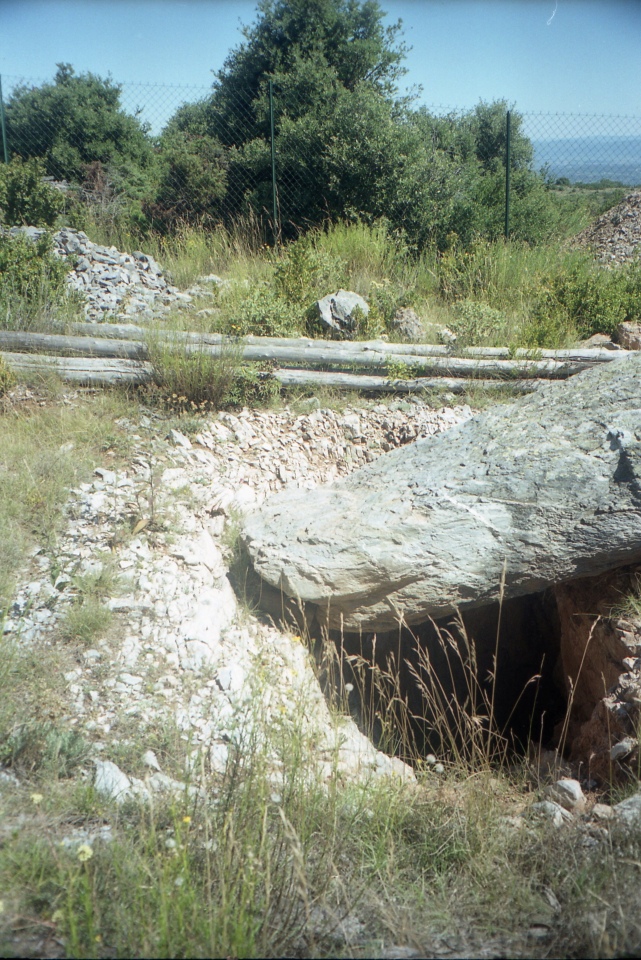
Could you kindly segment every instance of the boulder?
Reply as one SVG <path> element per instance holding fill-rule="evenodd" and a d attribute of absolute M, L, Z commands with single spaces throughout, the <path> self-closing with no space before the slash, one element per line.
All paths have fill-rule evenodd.
<path fill-rule="evenodd" d="M 340 289 L 335 293 L 326 296 L 316 302 L 319 320 L 335 334 L 351 336 L 357 328 L 357 316 L 355 312 L 357 308 L 366 317 L 369 312 L 369 307 L 364 298 L 353 292 Z"/>
<path fill-rule="evenodd" d="M 392 330 L 405 340 L 412 342 L 421 342 L 425 336 L 425 331 L 421 320 L 413 309 L 404 307 L 397 310 L 391 321 L 390 326 Z"/>
<path fill-rule="evenodd" d="M 641 324 L 633 322 L 623 322 L 618 325 L 616 333 L 617 341 L 622 348 L 629 350 L 641 350 Z"/>
<path fill-rule="evenodd" d="M 497 600 L 503 590 L 506 598 L 533 593 L 559 582 L 595 575 L 641 559 L 641 355 L 632 354 L 577 375 L 568 381 L 549 383 L 535 393 L 512 404 L 496 406 L 438 436 L 423 439 L 379 458 L 343 480 L 315 490 L 289 490 L 273 497 L 245 519 L 240 538 L 261 583 L 313 606 L 323 625 L 352 631 L 393 629 L 401 619 L 410 625 Z"/>

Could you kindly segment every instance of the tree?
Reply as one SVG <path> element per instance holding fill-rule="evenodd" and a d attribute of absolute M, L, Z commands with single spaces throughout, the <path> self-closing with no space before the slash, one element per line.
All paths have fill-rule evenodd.
<path fill-rule="evenodd" d="M 163 231 L 187 224 L 203 224 L 221 219 L 220 202 L 225 196 L 227 185 L 226 170 L 227 164 L 223 149 L 217 141 L 205 135 L 193 135 L 176 129 L 162 138 L 159 158 L 160 176 L 153 200 L 143 204 L 143 209 L 154 227 Z"/>
<path fill-rule="evenodd" d="M 43 159 L 48 174 L 58 179 L 82 180 L 86 165 L 98 161 L 113 171 L 145 168 L 153 162 L 152 146 L 145 127 L 134 117 L 126 113 L 120 105 L 120 87 L 109 78 L 103 79 L 91 73 L 76 75 L 71 65 L 60 63 L 53 81 L 36 87 L 19 86 L 6 103 L 6 122 L 8 143 L 12 152 L 25 159 L 35 157 Z"/>
<path fill-rule="evenodd" d="M 312 63 L 320 68 L 318 79 L 325 74 L 346 90 L 353 91 L 360 83 L 366 83 L 384 97 L 392 98 L 396 91 L 396 81 L 407 71 L 400 65 L 407 51 L 403 44 L 394 45 L 401 28 L 401 21 L 387 28 L 382 24 L 384 14 L 376 0 L 259 0 L 257 22 L 242 29 L 246 41 L 230 53 L 221 70 L 217 72 L 213 102 L 220 128 L 216 133 L 224 143 L 238 145 L 248 139 L 248 125 L 242 110 L 265 102 L 267 79 L 278 80 L 300 72 L 301 63 Z M 310 109 L 317 104 L 316 96 L 325 92 L 323 83 L 297 87 L 286 108 L 288 113 Z M 263 108 L 256 118 L 262 121 L 262 134 L 268 134 L 267 113 Z"/>

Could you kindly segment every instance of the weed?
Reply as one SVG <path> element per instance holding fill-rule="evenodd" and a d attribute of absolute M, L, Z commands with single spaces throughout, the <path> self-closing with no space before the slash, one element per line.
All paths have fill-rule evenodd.
<path fill-rule="evenodd" d="M 93 597 L 81 597 L 70 608 L 60 625 L 60 632 L 63 639 L 88 646 L 105 633 L 111 624 L 113 616 L 110 610 L 99 600 Z"/>
<path fill-rule="evenodd" d="M 15 383 L 15 378 L 13 374 L 2 357 L 0 355 L 0 399 Z"/>
<path fill-rule="evenodd" d="M 0 748 L 0 763 L 18 770 L 22 775 L 31 776 L 37 771 L 40 776 L 65 778 L 73 775 L 77 767 L 87 760 L 88 752 L 88 744 L 76 730 L 63 729 L 50 722 L 31 721 L 16 725 L 5 737 Z"/>
<path fill-rule="evenodd" d="M 148 334 L 147 341 L 149 356 L 154 368 L 154 383 L 148 392 L 149 397 L 171 402 L 199 405 L 207 404 L 215 410 L 220 407 L 232 386 L 239 363 L 238 351 L 232 346 L 222 347 L 219 352 L 214 353 L 205 345 L 192 344 L 181 340 L 170 341 Z"/>

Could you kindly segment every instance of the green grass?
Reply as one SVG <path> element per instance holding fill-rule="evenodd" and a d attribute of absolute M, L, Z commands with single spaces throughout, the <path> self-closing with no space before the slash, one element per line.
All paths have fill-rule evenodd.
<path fill-rule="evenodd" d="M 90 404 L 78 400 L 67 403 L 35 399 L 0 407 L 0 428 L 2 435 L 0 454 L 0 541 L 3 545 L 0 555 L 0 619 L 11 594 L 13 582 L 30 546 L 53 547 L 60 526 L 62 508 L 70 487 L 89 476 L 94 465 L 117 444 L 121 453 L 129 444 L 126 432 L 113 423 L 128 409 L 128 400 L 113 393 L 98 394 Z"/>
<path fill-rule="evenodd" d="M 0 948 L 27 955 L 35 938 L 61 937 L 67 956 L 377 956 L 398 945 L 432 956 L 446 937 L 454 952 L 523 956 L 634 956 L 641 936 L 638 874 L 640 831 L 611 829 L 592 843 L 580 826 L 559 830 L 530 820 L 521 829 L 510 823 L 535 797 L 524 765 L 508 762 L 501 731 L 492 726 L 492 703 L 468 674 L 470 700 L 489 721 L 483 727 L 461 710 L 449 742 L 446 772 L 440 778 L 419 762 L 417 784 L 380 781 L 360 788 L 337 777 L 325 788 L 310 774 L 318 748 L 304 723 L 305 702 L 298 704 L 297 719 L 232 741 L 226 774 L 212 774 L 203 762 L 203 795 L 116 806 L 94 794 L 87 743 L 70 722 L 65 673 L 74 668 L 81 649 L 110 628 L 106 598 L 119 588 L 114 567 L 108 563 L 74 579 L 76 598 L 54 644 L 19 645 L 0 638 L 0 763 L 20 777 L 19 787 L 0 789 Z M 412 305 L 423 319 L 444 322 L 458 331 L 461 343 L 556 346 L 634 307 L 638 281 L 632 269 L 609 275 L 584 254 L 555 243 L 535 247 L 502 242 L 415 256 L 381 224 L 334 224 L 287 247 L 278 258 L 262 247 L 254 224 L 244 223 L 231 232 L 186 230 L 168 239 L 88 235 L 126 249 L 142 248 L 155 255 L 183 288 L 210 271 L 231 281 L 202 303 L 217 310 L 210 316 L 175 315 L 165 327 L 237 332 L 307 333 L 307 307 L 317 296 L 343 285 L 369 298 L 376 323 L 387 324 L 397 306 Z M 127 455 L 131 440 L 116 421 L 139 411 L 126 396 L 107 392 L 63 401 L 53 381 L 47 393 L 0 407 L 0 610 L 5 611 L 30 548 L 43 545 L 53 557 L 68 489 L 91 475 L 94 465 L 112 465 Z M 163 347 L 152 331 L 149 340 L 159 378 L 147 399 L 170 406 L 182 431 L 197 430 L 199 412 L 225 403 L 270 402 L 268 380 L 240 364 L 233 350 L 218 359 Z M 123 720 L 119 743 L 109 755 L 129 774 L 142 775 L 140 755 L 151 746 L 167 772 L 180 777 L 191 744 L 179 730 L 159 728 L 138 741 L 135 723 Z M 417 760 L 393 672 L 374 677 L 384 710 L 375 718 L 389 745 Z M 113 840 L 61 846 L 76 826 L 89 830 L 109 824 Z M 445 722 L 437 684 L 425 683 L 425 710 Z M 363 924 L 356 944 L 345 943 L 337 931 L 354 916 Z M 357 398 L 322 393 L 322 406 L 352 404 Z M 234 530 L 230 527 L 226 549 L 234 553 Z M 586 212 L 572 200 L 577 223 Z M 630 598 L 630 613 L 638 613 L 638 597 Z"/>
<path fill-rule="evenodd" d="M 336 778 L 326 789 L 311 773 L 318 748 L 304 721 L 306 703 L 300 702 L 293 722 L 274 723 L 258 737 L 249 728 L 230 743 L 230 761 L 224 776 L 203 768 L 203 795 L 116 806 L 94 794 L 87 742 L 71 724 L 64 674 L 74 667 L 87 622 L 83 620 L 64 643 L 19 646 L 0 640 L 0 762 L 21 779 L 18 788 L 0 790 L 0 944 L 6 953 L 28 953 L 31 936 L 60 938 L 69 957 L 98 956 L 377 956 L 395 945 L 433 954 L 439 936 L 474 955 L 489 947 L 496 956 L 611 956 L 634 953 L 641 932 L 637 875 L 641 838 L 632 830 L 611 832 L 588 847 L 579 827 L 559 831 L 531 821 L 521 830 L 505 822 L 535 798 L 523 768 L 500 763 L 492 743 L 470 736 L 468 751 L 454 751 L 442 778 L 421 767 L 415 786 L 384 780 L 361 788 Z M 98 459 L 123 457 L 128 438 L 114 420 L 140 411 L 113 394 L 99 394 L 68 404 L 55 397 L 5 410 L 0 465 L 0 516 L 12 526 L 8 542 L 19 544 L 5 592 L 29 544 L 47 535 L 53 553 L 67 488 L 87 476 Z M 144 749 L 155 748 L 164 770 L 179 777 L 192 744 L 174 729 L 149 730 L 142 744 L 132 721 L 108 755 L 130 775 L 143 775 L 139 760 Z M 79 614 L 102 602 L 118 588 L 115 569 L 108 563 L 75 577 Z M 77 827 L 90 831 L 109 824 L 113 840 L 95 839 L 61 846 Z M 350 916 L 362 924 L 356 945 L 345 944 L 338 932 Z M 534 928 L 547 934 L 540 940 L 530 934 Z"/>

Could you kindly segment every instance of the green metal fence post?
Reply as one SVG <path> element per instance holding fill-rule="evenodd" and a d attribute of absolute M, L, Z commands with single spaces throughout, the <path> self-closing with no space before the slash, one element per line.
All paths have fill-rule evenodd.
<path fill-rule="evenodd" d="M 506 157 L 505 162 L 506 168 L 505 191 L 505 240 L 509 239 L 510 223 L 510 192 L 511 170 L 511 113 L 508 109 L 506 119 Z"/>
<path fill-rule="evenodd" d="M 278 223 L 277 194 L 276 174 L 275 151 L 274 116 L 273 93 L 273 84 L 270 79 L 269 84 L 270 118 L 271 136 L 271 153 L 272 175 L 273 211 L 273 225 L 274 247 L 278 251 L 278 234 L 279 236 Z"/>
<path fill-rule="evenodd" d="M 5 118 L 4 105 L 2 91 L 2 85 L 1 74 L 0 77 L 0 123 L 2 136 L 4 160 L 5 164 L 9 162 L 7 141 L 6 133 Z"/>

